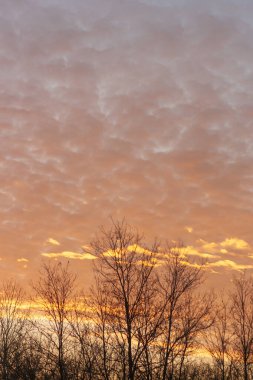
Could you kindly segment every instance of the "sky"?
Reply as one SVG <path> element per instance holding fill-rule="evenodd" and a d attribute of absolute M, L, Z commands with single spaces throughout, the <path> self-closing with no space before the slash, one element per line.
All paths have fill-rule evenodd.
<path fill-rule="evenodd" d="M 1 277 L 13 277 L 23 281 L 33 277 L 42 260 L 69 258 L 74 267 L 80 269 L 87 284 L 91 278 L 92 257 L 86 253 L 86 247 L 94 237 L 100 225 L 108 225 L 111 216 L 116 219 L 126 218 L 128 222 L 144 233 L 148 240 L 157 237 L 170 240 L 182 240 L 191 259 L 206 259 L 216 282 L 226 274 L 230 276 L 240 270 L 253 268 L 253 22 L 253 2 L 249 0 L 47 0 L 2 0 L 0 10 L 0 268 Z"/>

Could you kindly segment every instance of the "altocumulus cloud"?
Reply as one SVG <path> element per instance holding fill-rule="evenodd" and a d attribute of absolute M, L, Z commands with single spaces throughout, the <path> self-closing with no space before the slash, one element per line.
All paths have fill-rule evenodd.
<path fill-rule="evenodd" d="M 48 245 L 57 246 L 58 241 L 68 248 L 57 255 L 71 252 L 78 257 L 85 257 L 75 252 L 82 243 L 90 241 L 98 224 L 106 224 L 109 214 L 120 218 L 124 216 L 148 235 L 172 238 L 186 237 L 188 246 L 206 255 L 219 255 L 233 250 L 237 257 L 238 265 L 246 265 L 238 253 L 243 246 L 238 242 L 226 240 L 230 235 L 253 244 L 251 231 L 253 206 L 252 195 L 253 182 L 252 171 L 253 150 L 252 99 L 253 59 L 252 2 L 213 0 L 126 1 L 110 0 L 36 1 L 25 0 L 17 2 L 2 1 L 0 13 L 1 54 L 0 93 L 0 178 L 1 182 L 0 207 L 2 218 L 0 232 L 1 254 L 7 261 L 27 256 L 31 264 L 39 257 L 42 244 L 51 236 L 57 236 L 57 240 L 51 238 Z M 218 253 L 215 246 L 196 248 L 198 238 L 208 242 L 224 242 Z"/>

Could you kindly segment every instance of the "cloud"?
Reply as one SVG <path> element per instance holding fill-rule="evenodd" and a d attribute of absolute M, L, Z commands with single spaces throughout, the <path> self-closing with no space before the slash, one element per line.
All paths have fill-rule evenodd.
<path fill-rule="evenodd" d="M 253 257 L 250 253 L 253 250 L 249 243 L 242 239 L 236 238 L 227 238 L 219 242 L 209 242 L 203 239 L 196 240 L 195 244 L 180 248 L 179 249 L 183 256 L 189 256 L 202 258 L 207 260 L 204 265 L 205 269 L 216 268 L 223 268 L 227 269 L 236 270 L 253 269 L 253 266 L 248 259 Z M 220 254 L 224 257 L 225 254 L 227 259 L 215 260 L 221 257 Z M 199 265 L 199 263 L 196 263 L 194 258 L 194 261 L 189 264 L 193 265 Z"/>
<path fill-rule="evenodd" d="M 52 238 L 48 238 L 46 242 L 48 244 L 55 246 L 59 246 L 60 244 L 58 241 Z"/>
<path fill-rule="evenodd" d="M 203 250 L 199 250 L 199 249 L 193 246 L 188 246 L 180 248 L 179 249 L 182 254 L 182 255 L 189 256 L 196 256 L 200 257 L 204 259 L 211 259 L 219 257 L 219 256 L 209 253 L 204 252 Z"/>
<path fill-rule="evenodd" d="M 17 262 L 21 263 L 25 263 L 30 261 L 26 258 L 19 258 L 18 257 Z"/>
<path fill-rule="evenodd" d="M 45 252 L 41 254 L 41 255 L 45 257 L 54 259 L 55 258 L 63 258 L 77 260 L 93 260 L 97 258 L 93 255 L 89 253 L 80 253 L 68 251 L 62 251 L 64 252 L 59 252 L 55 253 L 51 252 Z"/>
<path fill-rule="evenodd" d="M 251 95 L 253 48 L 251 11 L 253 4 L 230 6 L 226 0 L 202 1 L 127 1 L 110 0 L 35 1 L 24 0 L 20 2 L 5 1 L 1 5 L 0 26 L 1 38 L 0 109 L 1 119 L 0 138 L 1 186 L 0 199 L 1 221 L 0 228 L 1 256 L 15 260 L 27 256 L 32 263 L 36 261 L 48 236 L 56 236 L 58 240 L 49 237 L 48 244 L 54 246 L 69 240 L 66 252 L 74 252 L 83 242 L 92 240 L 99 224 L 107 225 L 109 215 L 119 218 L 125 217 L 149 237 L 176 239 L 185 232 L 189 255 L 213 259 L 206 255 L 232 254 L 246 254 L 248 249 L 242 242 L 253 245 L 251 226 L 253 209 L 252 189 L 253 183 L 251 170 L 253 133 Z M 206 242 L 197 244 L 194 240 L 198 235 Z M 238 235 L 241 242 L 232 240 Z"/>
<path fill-rule="evenodd" d="M 219 244 L 226 249 L 244 250 L 250 249 L 249 248 L 249 244 L 245 241 L 241 239 L 235 238 L 228 238 Z"/>
<path fill-rule="evenodd" d="M 198 263 L 187 261 L 182 260 L 181 263 L 186 266 L 189 266 L 194 268 L 203 269 L 203 271 L 206 267 L 207 266 Z"/>
<path fill-rule="evenodd" d="M 130 252 L 132 252 L 143 255 L 152 256 L 153 254 L 153 256 L 157 254 L 157 252 L 154 252 L 137 244 L 132 245 L 128 246 L 127 250 Z"/>
<path fill-rule="evenodd" d="M 198 241 L 197 239 L 197 244 L 200 245 L 201 249 L 210 253 L 214 253 L 218 251 L 219 249 L 219 243 L 213 242 L 208 242 L 204 240 L 200 239 Z"/>
<path fill-rule="evenodd" d="M 178 247 L 174 249 L 181 254 L 183 264 L 188 266 L 205 269 L 211 273 L 221 273 L 214 271 L 214 268 L 240 271 L 247 269 L 253 269 L 253 264 L 250 263 L 240 262 L 240 256 L 236 261 L 229 258 L 226 259 L 214 260 L 221 257 L 214 253 L 224 250 L 227 252 L 221 252 L 229 257 L 230 253 L 224 249 L 220 249 L 223 242 L 219 243 L 212 242 L 210 243 L 201 239 L 197 240 L 198 245 L 193 246 Z M 153 255 L 153 259 L 150 261 L 144 261 L 144 265 L 159 267 L 165 264 L 164 253 L 161 249 L 157 252 L 152 252 L 149 250 L 138 245 L 128 246 L 128 252 L 135 252 L 142 255 L 143 254 L 148 256 Z M 87 252 L 81 253 L 69 251 L 64 251 L 62 252 L 43 252 L 41 255 L 50 259 L 64 258 L 72 260 L 94 260 L 98 257 Z M 226 239 L 223 241 L 234 246 L 243 246 L 240 239 L 234 239 Z M 111 257 L 115 256 L 115 252 L 113 250 L 109 250 L 103 253 L 104 256 Z M 22 258 L 17 260 L 19 262 L 24 262 L 29 260 Z M 191 261 L 184 260 L 184 257 L 191 257 Z M 206 260 L 200 264 L 199 259 Z M 253 258 L 250 254 L 247 258 Z M 88 247 L 88 245 L 84 245 L 84 247 Z M 202 249 L 206 247 L 206 251 Z"/>
<path fill-rule="evenodd" d="M 253 265 L 249 264 L 239 264 L 231 260 L 219 260 L 219 261 L 208 263 L 207 267 L 213 267 L 230 269 L 240 271 L 240 270 L 251 269 L 253 268 Z"/>
<path fill-rule="evenodd" d="M 149 267 L 159 267 L 163 265 L 164 265 L 164 261 L 162 260 L 160 260 L 156 258 L 152 258 L 152 260 L 146 260 L 148 261 L 144 260 L 138 261 L 137 260 L 136 265 L 143 265 Z"/>
<path fill-rule="evenodd" d="M 246 241 L 242 239 L 237 238 L 233 237 L 235 238 L 227 238 L 222 241 L 214 242 L 215 241 L 209 242 L 202 239 L 198 239 L 195 243 L 198 250 L 202 250 L 206 252 L 211 253 L 217 254 L 219 253 L 229 255 L 236 256 L 239 254 L 243 257 L 247 257 L 252 248 L 250 244 Z"/>

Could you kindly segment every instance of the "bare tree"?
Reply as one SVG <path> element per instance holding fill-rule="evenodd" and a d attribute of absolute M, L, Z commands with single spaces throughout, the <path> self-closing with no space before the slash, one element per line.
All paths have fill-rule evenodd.
<path fill-rule="evenodd" d="M 124 221 L 120 222 L 113 222 L 109 229 L 101 228 L 100 234 L 92 244 L 92 252 L 97 258 L 95 265 L 95 283 L 89 295 L 76 293 L 76 276 L 70 271 L 69 264 L 63 264 L 57 261 L 46 263 L 42 266 L 38 280 L 33 286 L 35 298 L 40 316 L 33 316 L 26 312 L 24 293 L 18 285 L 11 281 L 3 285 L 0 290 L 0 377 L 4 380 L 34 380 L 38 379 L 79 380 L 196 380 L 207 378 L 221 380 L 251 379 L 253 367 L 253 280 L 245 272 L 234 279 L 234 286 L 227 304 L 223 301 L 216 307 L 213 295 L 199 289 L 204 279 L 203 266 L 188 261 L 184 255 L 182 245 L 162 248 L 155 243 L 151 248 L 146 247 L 142 237 Z M 203 348 L 203 339 L 207 350 L 212 354 L 213 362 L 197 361 L 194 356 L 198 348 Z"/>
<path fill-rule="evenodd" d="M 52 358 L 56 363 L 58 370 L 60 380 L 67 380 L 67 355 L 70 333 L 69 329 L 68 316 L 70 306 L 74 292 L 76 277 L 69 269 L 69 262 L 65 265 L 60 262 L 57 262 L 53 264 L 44 264 L 37 283 L 33 285 L 38 304 L 42 306 L 41 310 L 46 319 L 43 323 L 37 324 L 41 333 L 43 334 L 45 343 L 44 349 Z"/>
<path fill-rule="evenodd" d="M 35 331 L 33 328 L 33 323 L 28 322 L 29 331 L 27 331 L 25 338 L 18 344 L 22 345 L 22 350 L 21 365 L 19 366 L 18 375 L 20 376 L 16 376 L 15 379 L 26 380 L 35 380 L 39 379 L 44 378 L 44 376 L 47 372 L 47 362 L 43 353 L 44 349 L 42 342 L 42 336 L 39 331 Z"/>
<path fill-rule="evenodd" d="M 72 342 L 74 347 L 73 352 L 73 360 L 74 371 L 72 371 L 72 378 L 75 371 L 77 380 L 91 380 L 98 377 L 98 371 L 102 372 L 99 358 L 101 355 L 101 348 L 97 341 L 96 332 L 96 328 L 95 328 L 97 321 L 93 312 L 91 303 L 84 294 L 79 294 L 73 301 L 72 307 L 68 319 L 70 325 Z"/>
<path fill-rule="evenodd" d="M 202 266 L 190 264 L 182 254 L 181 246 L 170 248 L 169 246 L 164 252 L 165 264 L 162 268 L 159 283 L 162 297 L 165 307 L 163 328 L 160 339 L 161 343 L 161 374 L 160 376 L 162 380 L 171 379 L 175 378 L 175 365 L 179 363 L 179 374 L 181 374 L 186 355 L 192 347 L 192 345 L 198 333 L 208 328 L 212 322 L 210 319 L 210 311 L 212 303 L 210 297 L 203 296 L 200 298 L 194 292 L 202 282 L 203 278 Z"/>
<path fill-rule="evenodd" d="M 157 284 L 154 274 L 155 263 L 154 252 L 154 247 L 148 250 L 143 248 L 143 241 L 140 235 L 124 221 L 121 222 L 113 222 L 111 229 L 107 230 L 101 228 L 101 235 L 92 243 L 93 253 L 99 258 L 96 268 L 97 283 L 98 291 L 102 297 L 103 305 L 99 305 L 100 309 L 100 318 L 104 318 L 104 321 L 108 327 L 118 351 L 119 358 L 121 358 L 121 370 L 123 379 L 134 380 L 138 371 L 140 370 L 141 360 L 147 348 L 155 338 L 161 312 L 158 307 L 154 314 Z M 148 320 L 151 315 L 154 323 L 150 324 Z M 108 374 L 104 376 L 108 380 Z M 106 329 L 102 332 L 107 334 Z M 105 334 L 103 340 L 107 339 Z"/>
<path fill-rule="evenodd" d="M 0 355 L 1 375 L 3 380 L 7 380 L 16 376 L 20 368 L 23 347 L 22 346 L 27 330 L 27 315 L 25 310 L 21 310 L 21 306 L 23 306 L 24 300 L 24 293 L 20 287 L 13 281 L 7 281 L 2 286 L 0 296 Z"/>
<path fill-rule="evenodd" d="M 230 310 L 231 308 L 227 301 L 222 300 L 214 309 L 215 316 L 214 323 L 211 329 L 205 335 L 205 347 L 212 357 L 214 364 L 214 369 L 217 373 L 218 378 L 222 380 L 228 380 L 233 378 L 234 368 L 234 362 L 232 346 L 233 338 L 233 333 L 231 323 Z"/>
<path fill-rule="evenodd" d="M 97 365 L 101 374 L 101 378 L 105 380 L 109 380 L 117 371 L 117 350 L 121 343 L 118 339 L 118 335 L 113 333 L 115 330 L 113 324 L 111 316 L 111 297 L 108 291 L 108 289 L 100 280 L 98 275 L 96 278 L 96 286 L 92 288 L 92 295 L 90 301 L 92 307 L 93 313 L 94 337 L 98 343 L 99 349 Z"/>
<path fill-rule="evenodd" d="M 234 341 L 234 350 L 237 354 L 240 363 L 242 363 L 243 371 L 243 380 L 249 380 L 249 375 L 250 367 L 252 363 L 253 345 L 253 283 L 252 278 L 248 276 L 246 272 L 243 272 L 239 277 L 234 278 L 234 286 L 233 290 L 231 294 L 231 301 L 232 305 L 231 309 L 233 333 L 235 338 Z"/>

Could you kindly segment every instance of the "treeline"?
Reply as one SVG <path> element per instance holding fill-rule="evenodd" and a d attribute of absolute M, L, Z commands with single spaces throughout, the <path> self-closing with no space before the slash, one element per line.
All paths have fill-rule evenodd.
<path fill-rule="evenodd" d="M 77 281 L 68 264 L 58 262 L 44 264 L 32 291 L 37 310 L 35 315 L 24 301 L 27 297 L 15 282 L 4 283 L 0 295 L 0 378 L 6 380 L 18 379 L 103 380 L 142 380 L 211 379 L 215 380 L 238 379 L 253 379 L 253 279 L 244 272 L 233 280 L 230 293 L 222 299 L 204 290 L 203 283 L 205 274 L 204 265 L 191 264 L 183 254 L 183 248 L 178 246 L 173 247 L 167 246 L 163 248 L 157 243 L 147 249 L 140 235 L 123 221 L 113 223 L 110 229 L 101 229 L 100 234 L 92 244 L 92 254 L 96 255 L 94 274 L 94 285 L 89 294 L 77 292 Z"/>

